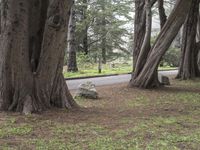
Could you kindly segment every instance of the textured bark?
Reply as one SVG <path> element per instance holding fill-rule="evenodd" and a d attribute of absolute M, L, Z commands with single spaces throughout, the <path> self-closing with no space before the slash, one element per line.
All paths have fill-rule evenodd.
<path fill-rule="evenodd" d="M 61 108 L 65 107 L 70 108 L 78 106 L 74 101 L 68 90 L 62 74 L 62 70 L 64 58 L 64 48 L 65 50 L 67 28 L 69 19 L 69 13 L 72 1 L 66 0 L 61 1 L 59 0 L 53 0 L 49 2 L 46 0 L 29 0 L 31 1 L 23 0 L 2 0 L 1 23 L 2 32 L 0 36 L 1 39 L 0 44 L 1 49 L 0 54 L 0 109 L 28 113 L 42 111 L 55 106 Z"/>
<path fill-rule="evenodd" d="M 151 5 L 150 0 L 146 0 L 145 2 L 146 18 L 146 26 L 145 31 L 146 31 L 143 43 L 137 59 L 134 73 L 133 79 L 138 76 L 140 72 L 144 66 L 145 63 L 148 55 L 151 48 L 151 34 L 152 22 L 152 18 Z"/>
<path fill-rule="evenodd" d="M 138 59 L 138 57 L 140 53 L 140 51 L 142 47 L 145 36 L 145 34 L 146 30 L 145 32 L 146 26 L 145 28 L 146 22 L 146 15 L 145 4 L 145 0 L 135 0 L 135 15 L 134 19 L 135 17 L 134 24 L 134 38 L 133 55 L 133 74 L 136 66 L 136 63 Z M 150 0 L 150 3 L 151 7 L 154 5 L 157 0 Z M 134 76 L 134 74 L 131 75 Z"/>
<path fill-rule="evenodd" d="M 76 24 L 75 15 L 76 15 L 75 10 L 75 6 L 73 5 L 71 9 L 70 18 L 69 25 L 68 40 L 68 61 L 67 65 L 68 65 L 67 71 L 70 72 L 77 72 L 78 70 L 76 58 L 76 44 L 75 40 L 76 42 L 75 35 Z"/>
<path fill-rule="evenodd" d="M 159 14 L 160 22 L 160 26 L 162 29 L 167 20 L 167 17 L 165 13 L 164 2 L 164 0 L 158 0 L 158 6 Z"/>
<path fill-rule="evenodd" d="M 198 18 L 197 29 L 197 33 L 196 37 L 197 45 L 196 46 L 198 51 L 197 62 L 198 68 L 200 71 L 200 13 L 199 11 Z"/>
<path fill-rule="evenodd" d="M 186 20 L 184 24 L 183 33 L 183 37 L 181 51 L 182 52 L 181 57 L 180 65 L 179 70 L 177 77 L 177 78 L 185 80 L 189 79 L 200 76 L 199 71 L 197 64 L 197 60 L 198 50 L 196 44 L 197 23 L 198 21 L 199 4 L 199 0 L 192 0 L 192 5 L 190 9 L 189 15 L 188 15 Z"/>
<path fill-rule="evenodd" d="M 146 25 L 145 14 L 146 16 L 144 9 L 145 11 L 145 0 L 135 0 L 135 12 L 134 29 L 134 38 L 133 55 L 133 72 L 134 72 L 136 64 L 140 51 L 140 49 L 141 49 L 145 34 L 145 23 Z"/>
<path fill-rule="evenodd" d="M 136 77 L 131 81 L 130 85 L 142 88 L 148 88 L 157 87 L 160 85 L 158 81 L 157 74 L 157 69 L 162 57 L 168 49 L 181 27 L 184 22 L 187 15 L 189 11 L 191 3 L 191 1 L 185 0 L 178 0 L 175 7 L 173 11 L 169 17 L 165 25 L 162 29 L 148 56 L 147 60 L 143 68 L 137 77 Z"/>
<path fill-rule="evenodd" d="M 41 49 L 43 37 L 44 27 L 47 16 L 47 12 L 48 4 L 49 4 L 48 0 L 39 1 L 37 0 L 30 0 L 31 5 L 32 7 L 29 11 L 30 14 L 29 19 L 29 54 L 31 66 L 33 71 L 35 72 L 39 62 L 39 60 Z"/>
<path fill-rule="evenodd" d="M 198 16 L 197 28 L 196 41 L 199 42 L 200 40 L 200 13 L 199 11 Z"/>

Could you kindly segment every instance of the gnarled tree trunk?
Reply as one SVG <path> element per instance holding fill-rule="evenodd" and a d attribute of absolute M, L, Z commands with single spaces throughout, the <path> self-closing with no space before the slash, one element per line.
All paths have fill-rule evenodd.
<path fill-rule="evenodd" d="M 135 0 L 135 12 L 134 29 L 134 37 L 133 54 L 133 71 L 132 78 L 134 75 L 134 73 L 136 66 L 137 61 L 143 44 L 145 36 L 146 31 L 146 15 L 145 4 L 145 0 Z M 153 4 L 154 5 L 157 0 L 150 0 L 150 2 L 149 2 L 152 8 Z"/>
<path fill-rule="evenodd" d="M 1 109 L 6 110 L 28 113 L 41 111 L 49 109 L 52 107 L 69 108 L 77 107 L 77 105 L 69 92 L 62 73 L 64 58 L 64 50 L 66 45 L 67 33 L 69 18 L 69 13 L 72 4 L 72 0 L 50 0 L 52 1 L 44 0 L 2 0 L 1 19 L 1 25 L 2 31 L 0 37 L 1 38 L 0 45 L 0 105 Z"/>
<path fill-rule="evenodd" d="M 145 16 L 146 20 L 146 26 L 145 31 L 146 31 L 142 46 L 141 47 L 141 51 L 140 49 L 139 54 L 136 62 L 134 74 L 133 78 L 137 77 L 144 66 L 145 63 L 148 55 L 151 48 L 151 34 L 152 22 L 152 18 L 151 5 L 150 0 L 145 0 L 145 7 L 146 13 L 145 11 L 146 17 Z"/>
<path fill-rule="evenodd" d="M 162 57 L 168 49 L 179 30 L 184 22 L 187 15 L 189 11 L 191 3 L 191 1 L 185 0 L 178 0 L 175 7 L 173 11 L 169 17 L 166 23 L 162 29 L 148 56 L 147 60 L 144 66 L 140 72 L 138 76 L 134 77 L 133 81 L 132 79 L 130 85 L 142 88 L 148 88 L 157 87 L 161 84 L 158 84 L 157 69 Z"/>
<path fill-rule="evenodd" d="M 182 55 L 181 53 L 181 58 L 179 70 L 177 77 L 179 79 L 187 80 L 192 78 L 200 76 L 199 71 L 197 64 L 197 60 L 198 50 L 196 44 L 197 25 L 198 20 L 199 4 L 199 0 L 192 0 L 192 5 L 190 9 L 190 11 L 184 24 L 183 33 L 182 44 L 181 49 Z"/>

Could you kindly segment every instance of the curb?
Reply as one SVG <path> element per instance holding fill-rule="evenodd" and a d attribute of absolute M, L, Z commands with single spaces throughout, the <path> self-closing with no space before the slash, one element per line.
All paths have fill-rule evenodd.
<path fill-rule="evenodd" d="M 116 74 L 102 75 L 91 76 L 79 77 L 65 78 L 65 80 L 71 80 L 84 79 L 92 78 L 105 77 L 116 76 L 121 75 L 132 74 L 130 73 L 123 73 L 121 74 Z"/>
<path fill-rule="evenodd" d="M 105 77 L 116 76 L 121 75 L 132 74 L 132 72 L 128 72 L 130 73 L 115 74 L 103 75 L 102 75 L 91 76 L 79 77 L 65 78 L 65 80 L 72 80 L 85 79 L 92 78 Z M 165 70 L 157 70 L 160 71 L 174 71 L 178 69 L 167 69 Z"/>

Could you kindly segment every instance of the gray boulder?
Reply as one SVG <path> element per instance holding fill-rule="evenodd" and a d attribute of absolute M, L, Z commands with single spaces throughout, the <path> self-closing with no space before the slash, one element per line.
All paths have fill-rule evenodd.
<path fill-rule="evenodd" d="M 93 99 L 97 99 L 98 98 L 98 94 L 94 84 L 91 82 L 85 82 L 87 83 L 80 84 L 76 93 L 76 96 L 74 97 L 81 97 Z"/>
<path fill-rule="evenodd" d="M 170 85 L 170 81 L 168 77 L 163 75 L 158 75 L 158 78 L 161 84 L 164 85 Z"/>

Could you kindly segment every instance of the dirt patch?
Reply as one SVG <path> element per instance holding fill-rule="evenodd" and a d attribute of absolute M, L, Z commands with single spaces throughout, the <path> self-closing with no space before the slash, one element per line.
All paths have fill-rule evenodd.
<path fill-rule="evenodd" d="M 172 80 L 172 85 L 168 87 L 164 87 L 159 89 L 149 90 L 144 90 L 133 88 L 128 88 L 127 83 L 109 86 L 97 87 L 97 89 L 100 94 L 100 100 L 78 99 L 77 100 L 82 109 L 72 111 L 55 109 L 39 114 L 34 114 L 30 116 L 24 116 L 20 114 L 0 112 L 0 149 L 12 148 L 15 149 L 95 149 L 140 149 L 198 149 L 200 146 L 200 90 L 200 84 L 195 81 L 180 82 L 178 81 Z"/>

